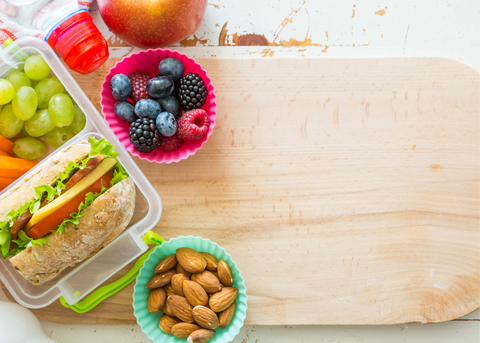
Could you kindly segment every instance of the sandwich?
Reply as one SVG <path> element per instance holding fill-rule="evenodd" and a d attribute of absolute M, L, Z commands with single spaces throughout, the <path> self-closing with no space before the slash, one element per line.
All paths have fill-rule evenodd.
<path fill-rule="evenodd" d="M 123 167 L 116 159 L 118 155 L 113 145 L 104 139 L 97 140 L 90 136 L 87 141 L 72 144 L 49 158 L 37 169 L 28 175 L 14 187 L 0 196 L 0 252 L 4 260 L 8 258 L 16 270 L 27 280 L 36 286 L 53 279 L 65 269 L 92 257 L 113 240 L 127 227 L 133 215 L 135 207 L 135 185 Z"/>

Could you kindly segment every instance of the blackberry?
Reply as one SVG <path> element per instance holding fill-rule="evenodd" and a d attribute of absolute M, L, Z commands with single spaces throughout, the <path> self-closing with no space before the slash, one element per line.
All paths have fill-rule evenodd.
<path fill-rule="evenodd" d="M 144 153 L 149 153 L 158 147 L 161 140 L 161 135 L 156 127 L 155 120 L 150 119 L 146 118 L 139 118 L 130 124 L 129 134 L 129 138 L 132 143 L 137 150 Z"/>
<path fill-rule="evenodd" d="M 177 97 L 183 109 L 187 111 L 198 108 L 200 108 L 204 105 L 207 98 L 208 92 L 205 84 L 202 78 L 198 74 L 190 73 L 185 76 L 181 78 L 177 86 Z"/>

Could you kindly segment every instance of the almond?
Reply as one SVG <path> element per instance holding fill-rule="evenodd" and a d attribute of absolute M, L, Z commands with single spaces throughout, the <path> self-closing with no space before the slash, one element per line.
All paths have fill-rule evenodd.
<path fill-rule="evenodd" d="M 218 271 L 213 271 L 212 273 L 218 280 L 219 278 L 219 276 Z"/>
<path fill-rule="evenodd" d="M 184 297 L 177 295 L 172 295 L 167 298 L 167 303 L 171 309 L 174 315 L 181 320 L 188 323 L 192 323 L 194 320 L 192 314 L 193 308 Z"/>
<path fill-rule="evenodd" d="M 174 293 L 177 295 L 184 296 L 183 287 L 183 283 L 185 280 L 189 280 L 189 279 L 186 275 L 182 274 L 176 274 L 172 277 L 171 282 L 171 283 Z"/>
<path fill-rule="evenodd" d="M 147 302 L 147 308 L 150 313 L 154 313 L 159 312 L 161 308 L 165 305 L 166 298 L 166 294 L 164 289 L 162 288 L 158 288 L 156 289 L 152 289 L 149 294 Z"/>
<path fill-rule="evenodd" d="M 213 294 L 209 301 L 210 308 L 215 312 L 221 312 L 225 310 L 232 305 L 236 298 L 238 293 L 238 289 L 234 287 L 225 287 L 219 292 Z"/>
<path fill-rule="evenodd" d="M 163 314 L 164 314 L 171 317 L 176 317 L 172 310 L 168 304 L 168 301 L 166 301 L 165 304 L 161 310 Z"/>
<path fill-rule="evenodd" d="M 194 281 L 201 285 L 205 290 L 208 293 L 214 293 L 220 291 L 221 288 L 219 280 L 209 271 L 204 271 L 198 274 L 193 274 L 191 277 L 192 281 Z"/>
<path fill-rule="evenodd" d="M 162 315 L 160 318 L 159 322 L 159 326 L 161 330 L 167 334 L 172 335 L 171 330 L 173 326 L 179 323 L 181 323 L 180 320 L 171 317 L 167 315 Z"/>
<path fill-rule="evenodd" d="M 225 310 L 221 312 L 218 316 L 219 320 L 219 326 L 220 328 L 224 328 L 228 326 L 231 322 L 233 318 L 235 311 L 236 307 L 236 303 L 234 302 L 232 305 Z"/>
<path fill-rule="evenodd" d="M 178 263 L 180 263 L 185 270 L 191 273 L 199 273 L 205 270 L 207 263 L 201 254 L 194 250 L 190 248 L 181 248 L 176 250 L 176 256 Z"/>
<path fill-rule="evenodd" d="M 218 259 L 213 255 L 209 253 L 204 252 L 200 252 L 201 255 L 203 256 L 207 263 L 206 269 L 210 271 L 216 271 L 218 266 Z"/>
<path fill-rule="evenodd" d="M 187 340 L 188 343 L 205 343 L 209 341 L 214 337 L 215 333 L 215 331 L 206 329 L 201 329 L 191 333 Z"/>
<path fill-rule="evenodd" d="M 216 313 L 214 312 L 210 309 L 206 307 L 200 305 L 195 307 L 192 312 L 193 317 L 196 323 L 200 325 L 202 327 L 208 329 L 216 329 L 219 325 L 219 320 Z"/>
<path fill-rule="evenodd" d="M 171 254 L 173 255 L 170 255 L 165 258 L 158 263 L 155 269 L 155 273 L 163 273 L 172 269 L 177 265 L 176 255 L 175 254 Z"/>
<path fill-rule="evenodd" d="M 188 338 L 190 334 L 200 329 L 201 329 L 201 327 L 195 324 L 184 323 L 181 323 L 174 325 L 171 330 L 171 334 L 179 338 Z"/>
<path fill-rule="evenodd" d="M 167 297 L 171 295 L 175 294 L 175 291 L 174 293 L 173 288 L 171 284 L 169 284 L 165 286 L 164 289 Z"/>
<path fill-rule="evenodd" d="M 208 299 L 209 299 L 207 294 L 201 285 L 196 282 L 188 280 L 184 280 L 183 283 L 183 289 L 184 295 L 189 303 L 193 306 L 204 305 L 204 306 L 208 304 Z"/>
<path fill-rule="evenodd" d="M 184 274 L 188 277 L 190 278 L 192 273 L 189 272 L 184 269 L 180 263 L 177 263 L 176 268 L 176 272 L 179 274 Z"/>
<path fill-rule="evenodd" d="M 147 283 L 146 288 L 153 289 L 162 287 L 170 283 L 171 279 L 175 274 L 175 270 L 171 270 L 164 273 L 156 275 Z"/>
<path fill-rule="evenodd" d="M 224 285 L 224 286 L 229 287 L 233 286 L 233 275 L 231 270 L 229 266 L 224 260 L 220 260 L 218 264 L 218 268 L 217 270 L 219 277 L 220 282 Z"/>

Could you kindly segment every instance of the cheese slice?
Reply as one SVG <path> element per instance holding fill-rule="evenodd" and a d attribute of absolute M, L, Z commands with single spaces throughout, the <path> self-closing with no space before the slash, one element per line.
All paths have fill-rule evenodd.
<path fill-rule="evenodd" d="M 91 186 L 113 168 L 118 161 L 114 158 L 106 158 L 92 171 L 66 192 L 34 213 L 31 219 L 26 225 L 25 230 L 27 232 L 35 225 L 49 216 L 74 198 L 80 193 Z"/>

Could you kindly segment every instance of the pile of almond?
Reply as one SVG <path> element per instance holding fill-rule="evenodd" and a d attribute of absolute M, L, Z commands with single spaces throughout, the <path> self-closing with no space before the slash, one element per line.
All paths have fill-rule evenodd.
<path fill-rule="evenodd" d="M 176 254 L 172 254 L 159 262 L 155 269 L 156 274 L 148 283 L 146 287 L 151 290 L 147 302 L 148 311 L 152 313 L 163 311 L 159 321 L 159 327 L 166 333 L 179 338 L 186 338 L 189 343 L 206 343 L 214 337 L 216 328 L 225 328 L 231 323 L 236 307 L 235 300 L 239 290 L 233 286 L 233 276 L 229 265 L 223 260 L 219 260 L 212 254 L 197 251 L 190 248 L 181 248 L 176 250 Z"/>

